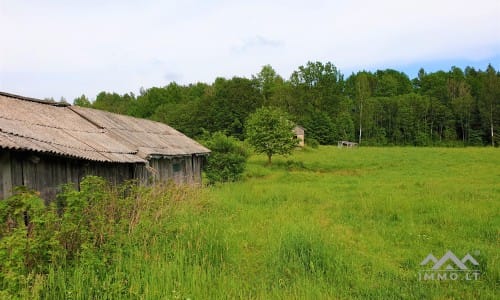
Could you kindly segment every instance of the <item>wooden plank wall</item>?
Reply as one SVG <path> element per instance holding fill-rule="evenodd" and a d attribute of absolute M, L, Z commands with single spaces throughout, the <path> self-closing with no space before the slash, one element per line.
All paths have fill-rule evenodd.
<path fill-rule="evenodd" d="M 201 183 L 201 169 L 203 160 L 202 156 L 191 155 L 193 156 L 176 157 L 172 158 L 159 158 L 151 159 L 149 163 L 151 168 L 154 169 L 150 172 L 154 182 L 165 182 L 172 181 L 178 184 L 197 184 Z M 176 168 L 173 167 L 177 164 Z M 179 169 L 176 171 L 173 169 Z"/>
<path fill-rule="evenodd" d="M 191 172 L 191 170 L 187 171 L 186 166 L 187 162 L 191 160 L 186 158 L 188 157 L 184 157 L 180 158 L 176 158 L 172 159 L 172 178 L 175 183 L 180 184 L 185 183 L 189 183 L 188 177 Z M 174 165 L 176 165 L 176 167 L 174 170 Z"/>
<path fill-rule="evenodd" d="M 10 156 L 10 152 L 5 150 L 0 150 L 0 199 L 3 199 L 8 197 L 11 193 L 12 186 L 11 165 Z"/>
<path fill-rule="evenodd" d="M 151 178 L 151 182 L 149 183 L 154 184 L 163 181 L 168 177 L 171 172 L 171 165 L 170 160 L 169 160 L 162 158 L 154 158 L 149 160 L 149 168 Z"/>
<path fill-rule="evenodd" d="M 25 186 L 40 192 L 41 197 L 49 201 L 55 199 L 56 195 L 60 191 L 63 184 L 72 183 L 78 188 L 81 181 L 86 175 L 96 175 L 104 178 L 113 184 L 117 185 L 131 179 L 136 179 L 140 184 L 151 185 L 155 183 L 172 181 L 178 184 L 201 184 L 201 169 L 205 157 L 196 155 L 181 157 L 151 159 L 149 165 L 137 164 L 102 163 L 85 161 L 42 154 L 30 152 L 12 151 L 2 150 L 0 154 L 0 199 L 5 198 L 14 186 Z"/>
<path fill-rule="evenodd" d="M 134 164 L 104 163 L 88 162 L 82 164 L 81 170 L 80 181 L 84 177 L 88 175 L 92 175 L 99 176 L 104 178 L 113 185 L 117 185 L 122 183 L 127 180 L 134 179 Z"/>
<path fill-rule="evenodd" d="M 60 191 L 63 184 L 72 183 L 77 189 L 81 181 L 85 176 L 90 175 L 101 176 L 113 184 L 119 184 L 127 180 L 134 178 L 134 164 L 120 164 L 92 162 L 28 152 L 11 152 L 11 163 L 12 187 L 19 186 L 25 186 L 29 188 L 40 192 L 41 197 L 49 201 L 55 199 L 56 195 Z"/>
<path fill-rule="evenodd" d="M 40 192 L 40 194 L 44 199 L 49 200 L 55 199 L 56 193 L 60 191 L 60 185 L 70 182 L 74 182 L 76 187 L 78 183 L 78 173 L 75 169 L 76 161 L 72 160 L 65 160 L 35 153 L 23 152 L 17 152 L 13 151 L 11 154 L 11 170 L 12 182 L 11 187 L 21 186 L 25 186 Z"/>
<path fill-rule="evenodd" d="M 147 165 L 141 164 L 135 164 L 134 167 L 133 174 L 133 178 L 137 180 L 139 184 L 144 185 L 148 185 L 152 184 L 153 180 L 151 176 L 151 173 L 146 166 Z"/>
<path fill-rule="evenodd" d="M 196 184 L 201 184 L 202 179 L 201 175 L 204 159 L 205 159 L 204 156 L 200 156 L 194 155 L 192 157 L 192 164 L 193 182 Z"/>

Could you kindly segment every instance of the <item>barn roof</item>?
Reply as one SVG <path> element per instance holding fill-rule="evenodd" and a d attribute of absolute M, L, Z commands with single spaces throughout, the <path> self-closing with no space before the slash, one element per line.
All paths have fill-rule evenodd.
<path fill-rule="evenodd" d="M 86 108 L 48 101 L 44 101 L 0 92 L 0 148 L 35 151 L 95 161 L 126 163 L 143 163 L 152 156 L 180 156 L 196 154 L 203 155 L 209 154 L 209 150 L 171 127 L 162 123 Z"/>

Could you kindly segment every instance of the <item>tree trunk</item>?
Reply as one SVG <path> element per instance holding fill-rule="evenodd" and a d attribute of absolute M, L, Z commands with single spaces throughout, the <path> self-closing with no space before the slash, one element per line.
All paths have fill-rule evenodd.
<path fill-rule="evenodd" d="M 490 123 L 491 135 L 491 139 L 492 147 L 494 147 L 494 134 L 493 117 L 493 104 L 491 104 L 490 109 Z"/>
<path fill-rule="evenodd" d="M 462 138 L 464 145 L 465 143 L 465 133 L 464 122 L 461 120 L 460 124 L 461 123 L 462 134 Z"/>
<path fill-rule="evenodd" d="M 493 124 L 491 124 L 491 135 L 492 147 L 494 147 L 494 131 Z"/>
<path fill-rule="evenodd" d="M 434 120 L 432 120 L 430 126 L 430 133 L 431 141 L 434 141 L 433 136 L 433 126 Z"/>
<path fill-rule="evenodd" d="M 269 153 L 267 154 L 268 158 L 268 165 L 271 165 L 272 163 L 272 159 L 271 161 L 272 155 L 273 154 Z"/>
<path fill-rule="evenodd" d="M 359 129 L 359 145 L 361 145 L 362 135 L 362 108 L 363 110 L 362 99 L 360 102 L 360 112 Z"/>

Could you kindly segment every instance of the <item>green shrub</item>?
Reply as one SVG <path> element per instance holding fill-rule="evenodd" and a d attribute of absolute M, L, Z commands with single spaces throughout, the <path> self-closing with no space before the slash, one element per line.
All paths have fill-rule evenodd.
<path fill-rule="evenodd" d="M 46 206 L 41 198 L 34 192 L 29 190 L 24 187 L 16 188 L 15 194 L 4 201 L 0 201 L 0 290 L 15 296 L 21 288 L 31 285 L 36 277 L 35 274 L 46 272 L 49 264 L 58 261 L 61 251 L 59 244 L 53 234 L 58 228 L 55 206 Z"/>
<path fill-rule="evenodd" d="M 188 186 L 160 185 L 150 188 L 140 187 L 132 182 L 128 182 L 116 188 L 109 185 L 103 178 L 88 175 L 80 184 L 80 190 L 76 190 L 73 184 L 64 185 L 55 202 L 46 205 L 36 192 L 21 187 L 17 189 L 13 196 L 0 202 L 0 299 L 37 299 L 63 299 L 67 298 L 86 299 L 102 298 L 107 299 L 121 299 L 127 295 L 130 284 L 125 273 L 114 274 L 120 267 L 120 259 L 129 256 L 136 245 L 155 243 L 159 236 L 170 236 L 172 240 L 167 249 L 184 264 L 196 267 L 209 267 L 216 271 L 221 269 L 227 259 L 227 248 L 224 237 L 217 229 L 214 231 L 198 223 L 183 230 L 184 226 L 172 222 L 172 215 L 182 203 L 189 199 L 199 199 L 199 190 Z M 169 224 L 169 231 L 178 233 L 173 236 L 165 233 L 165 224 Z"/>
<path fill-rule="evenodd" d="M 11 297 L 26 297 L 25 293 L 40 283 L 45 275 L 49 273 L 49 269 L 72 265 L 76 260 L 93 266 L 97 268 L 105 268 L 105 262 L 110 260 L 112 256 L 117 234 L 126 231 L 128 222 L 124 223 L 120 221 L 133 215 L 133 205 L 126 204 L 136 200 L 129 198 L 119 199 L 117 191 L 113 191 L 102 178 L 91 176 L 82 179 L 79 192 L 71 184 L 64 186 L 56 201 L 47 206 L 35 191 L 31 191 L 24 187 L 17 188 L 13 196 L 0 202 L 0 296 L 7 295 Z"/>
<path fill-rule="evenodd" d="M 312 138 L 306 138 L 305 143 L 308 146 L 312 148 L 316 149 L 318 148 L 320 144 L 316 139 Z"/>
<path fill-rule="evenodd" d="M 241 142 L 232 137 L 229 137 L 220 132 L 216 132 L 204 143 L 212 152 L 208 158 L 205 167 L 205 172 L 209 183 L 222 182 L 230 182 L 240 180 L 245 169 L 246 162 L 249 155 L 249 153 Z"/>

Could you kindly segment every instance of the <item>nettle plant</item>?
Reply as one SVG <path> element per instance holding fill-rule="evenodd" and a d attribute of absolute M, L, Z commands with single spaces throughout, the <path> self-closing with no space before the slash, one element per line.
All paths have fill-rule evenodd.
<path fill-rule="evenodd" d="M 35 193 L 23 187 L 16 189 L 15 194 L 7 199 L 0 201 L 0 286 L 2 290 L 17 290 L 22 286 L 26 285 L 30 274 L 45 272 L 48 265 L 53 261 L 57 261 L 60 257 L 62 250 L 55 234 L 59 229 L 58 218 L 55 205 L 46 206 L 41 198 Z"/>
<path fill-rule="evenodd" d="M 0 290 L 13 294 L 25 287 L 32 285 L 36 274 L 47 274 L 50 267 L 72 264 L 75 260 L 88 259 L 86 263 L 99 264 L 111 257 L 112 246 L 108 245 L 119 232 L 127 231 L 129 225 L 128 218 L 134 209 L 133 205 L 134 197 L 119 197 L 124 195 L 124 191 L 117 190 L 113 191 L 101 177 L 89 176 L 80 183 L 80 192 L 71 185 L 63 186 L 62 191 L 54 202 L 47 205 L 39 194 L 24 187 L 20 187 L 15 190 L 14 195 L 0 202 Z M 127 185 L 130 195 L 130 188 L 134 185 Z M 102 256 L 98 258 L 95 253 Z"/>

